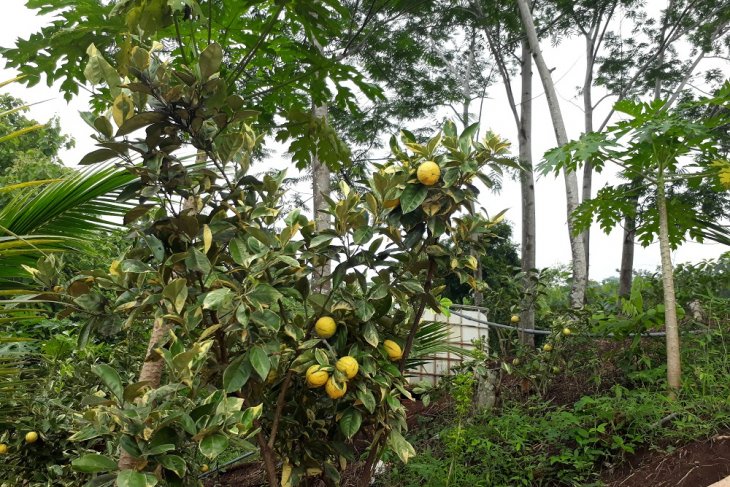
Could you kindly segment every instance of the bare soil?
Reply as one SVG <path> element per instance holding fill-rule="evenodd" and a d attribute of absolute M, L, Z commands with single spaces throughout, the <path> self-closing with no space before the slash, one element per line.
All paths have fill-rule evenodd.
<path fill-rule="evenodd" d="M 651 451 L 639 452 L 617 467 L 613 472 L 605 472 L 602 479 L 608 487 L 706 487 L 730 475 L 730 430 L 706 440 L 695 441 L 669 452 Z"/>

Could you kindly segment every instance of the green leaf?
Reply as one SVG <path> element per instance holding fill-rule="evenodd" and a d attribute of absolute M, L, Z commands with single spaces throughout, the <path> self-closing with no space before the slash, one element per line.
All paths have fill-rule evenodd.
<path fill-rule="evenodd" d="M 317 235 L 313 238 L 312 239 L 310 243 L 310 247 L 314 248 L 325 244 L 329 244 L 334 238 L 335 237 L 331 235 L 322 234 L 318 235 Z"/>
<path fill-rule="evenodd" d="M 340 429 L 347 438 L 352 438 L 358 431 L 362 423 L 362 415 L 356 408 L 348 408 L 343 414 L 339 422 Z"/>
<path fill-rule="evenodd" d="M 367 390 L 357 390 L 356 397 L 362 402 L 364 406 L 370 414 L 374 414 L 376 406 L 376 401 L 374 396 L 371 391 Z"/>
<path fill-rule="evenodd" d="M 363 330 L 363 337 L 367 343 L 374 347 L 377 347 L 379 343 L 379 337 L 378 332 L 376 328 L 372 323 L 369 322 L 364 325 Z"/>
<path fill-rule="evenodd" d="M 192 248 L 189 253 L 185 260 L 185 262 L 189 269 L 191 270 L 200 272 L 206 275 L 210 272 L 211 268 L 210 262 L 206 256 L 202 252 L 195 248 Z"/>
<path fill-rule="evenodd" d="M 401 207 L 403 214 L 406 214 L 412 212 L 422 204 L 426 197 L 428 192 L 428 188 L 421 184 L 408 184 L 405 188 L 401 195 Z"/>
<path fill-rule="evenodd" d="M 175 455 L 163 455 L 158 458 L 159 463 L 166 469 L 171 471 L 175 473 L 178 477 L 183 478 L 187 469 L 186 461 L 182 457 Z"/>
<path fill-rule="evenodd" d="M 252 366 L 262 380 L 265 380 L 268 375 L 271 365 L 270 359 L 268 355 L 261 346 L 256 345 L 249 351 L 249 360 Z"/>
<path fill-rule="evenodd" d="M 267 284 L 259 284 L 245 296 L 255 305 L 268 307 L 273 305 L 280 299 L 282 298 L 282 294 L 271 286 Z"/>
<path fill-rule="evenodd" d="M 200 442 L 199 447 L 202 454 L 209 459 L 214 459 L 224 451 L 225 451 L 229 443 L 228 437 L 220 433 L 214 433 L 214 434 L 207 436 Z"/>
<path fill-rule="evenodd" d="M 361 245 L 369 241 L 373 237 L 374 233 L 374 229 L 371 225 L 366 225 L 366 226 L 358 228 L 355 230 L 353 239 L 355 244 Z"/>
<path fill-rule="evenodd" d="M 227 393 L 231 393 L 241 389 L 249 379 L 251 372 L 251 368 L 248 362 L 245 355 L 241 355 L 229 364 L 223 374 L 223 386 Z"/>
<path fill-rule="evenodd" d="M 126 135 L 154 123 L 162 121 L 165 119 L 165 114 L 158 112 L 143 112 L 145 113 L 140 113 L 126 120 L 117 131 L 116 136 L 118 137 Z"/>
<path fill-rule="evenodd" d="M 117 462 L 114 460 L 103 455 L 97 454 L 87 454 L 74 459 L 71 463 L 73 469 L 80 472 L 87 473 L 96 473 L 108 471 L 112 471 L 117 469 Z"/>
<path fill-rule="evenodd" d="M 410 458 L 416 455 L 415 448 L 405 439 L 399 431 L 395 430 L 391 430 L 387 440 L 387 442 L 390 447 L 404 463 L 407 463 Z"/>
<path fill-rule="evenodd" d="M 182 313 L 188 296 L 187 280 L 184 278 L 178 278 L 169 282 L 165 287 L 163 291 L 163 297 L 169 300 L 173 305 L 178 314 Z"/>
<path fill-rule="evenodd" d="M 229 248 L 231 257 L 237 265 L 244 265 L 247 254 L 248 256 L 247 248 L 245 243 L 242 239 L 238 238 L 233 238 L 229 243 Z"/>
<path fill-rule="evenodd" d="M 87 165 L 105 161 L 117 157 L 119 157 L 119 153 L 113 150 L 104 148 L 105 149 L 99 149 L 88 153 L 79 161 L 78 165 Z"/>
<path fill-rule="evenodd" d="M 117 487 L 154 487 L 157 483 L 157 479 L 151 474 L 147 474 L 136 472 L 132 470 L 122 470 L 117 477 Z"/>
<path fill-rule="evenodd" d="M 250 318 L 252 322 L 277 332 L 280 329 L 281 323 L 279 316 L 275 313 L 268 309 L 265 309 L 260 311 L 256 311 L 252 313 Z"/>
<path fill-rule="evenodd" d="M 216 43 L 210 43 L 200 55 L 199 64 L 201 75 L 203 81 L 207 80 L 212 75 L 220 70 L 223 54 L 221 47 Z"/>
<path fill-rule="evenodd" d="M 115 69 L 104 58 L 101 53 L 94 44 L 90 44 L 86 52 L 89 56 L 89 60 L 84 70 L 84 75 L 87 81 L 93 85 L 97 85 L 103 82 L 110 88 L 113 97 L 116 97 L 119 91 L 118 87 L 121 83 L 121 78 Z"/>
<path fill-rule="evenodd" d="M 121 266 L 122 272 L 141 273 L 145 273 L 156 272 L 153 268 L 137 259 L 129 259 L 122 261 Z"/>
<path fill-rule="evenodd" d="M 108 365 L 104 364 L 99 364 L 92 369 L 95 374 L 100 377 L 106 386 L 117 398 L 121 402 L 123 402 L 124 390 L 120 377 L 116 370 Z"/>
<path fill-rule="evenodd" d="M 203 303 L 203 308 L 206 309 L 219 310 L 226 302 L 230 301 L 231 294 L 231 290 L 228 288 L 222 288 L 220 289 L 216 289 L 207 293 L 205 296 Z"/>

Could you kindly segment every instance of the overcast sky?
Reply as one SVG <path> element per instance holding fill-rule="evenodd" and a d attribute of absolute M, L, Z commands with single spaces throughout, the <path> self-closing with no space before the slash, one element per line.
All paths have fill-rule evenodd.
<path fill-rule="evenodd" d="M 537 267 L 546 267 L 570 262 L 570 256 L 566 219 L 565 196 L 563 178 L 539 177 L 536 183 L 537 239 Z M 62 129 L 76 139 L 76 147 L 61 154 L 65 165 L 74 166 L 82 156 L 93 148 L 92 132 L 81 119 L 77 112 L 88 109 L 88 99 L 82 90 L 79 97 L 67 104 L 56 88 L 39 85 L 29 89 L 19 85 L 9 85 L 5 91 L 30 103 L 48 100 L 31 108 L 30 117 L 43 122 L 56 115 L 60 116 Z M 576 138 L 580 135 L 583 124 L 583 114 L 579 107 L 582 101 L 576 98 L 577 88 L 582 82 L 584 64 L 583 43 L 579 40 L 562 42 L 559 47 L 544 46 L 544 55 L 548 65 L 555 68 L 553 75 L 561 102 L 569 137 Z M 2 0 L 3 14 L 0 18 L 0 47 L 12 46 L 18 37 L 26 37 L 40 29 L 49 20 L 38 17 L 24 6 L 26 0 Z M 622 231 L 618 229 L 607 236 L 596 227 L 591 236 L 591 278 L 599 280 L 616 275 L 620 263 Z M 504 87 L 498 84 L 488 88 L 483 110 L 482 126 L 496 132 L 512 141 L 516 153 L 517 143 L 514 122 L 504 94 Z M 532 150 L 537 163 L 544 152 L 555 145 L 554 133 L 540 83 L 535 69 L 533 116 L 534 145 Z M 518 182 L 506 180 L 500 194 L 483 193 L 480 201 L 490 214 L 494 214 L 508 207 L 507 218 L 514 223 L 514 241 L 520 242 L 520 190 Z M 673 262 L 693 262 L 716 257 L 729 249 L 723 245 L 687 243 L 673 253 Z M 659 264 L 659 249 L 657 243 L 645 248 L 636 246 L 635 269 L 657 270 Z M 596 175 L 593 186 L 595 191 L 610 181 L 611 175 Z M 16 73 L 2 68 L 0 72 L 0 80 L 12 78 Z M 609 104 L 603 104 L 596 113 L 597 121 L 608 112 Z"/>

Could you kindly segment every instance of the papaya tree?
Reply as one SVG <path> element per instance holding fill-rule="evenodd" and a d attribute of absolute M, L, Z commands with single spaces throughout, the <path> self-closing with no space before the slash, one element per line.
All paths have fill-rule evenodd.
<path fill-rule="evenodd" d="M 670 109 L 662 99 L 648 104 L 623 100 L 613 108 L 629 118 L 608 128 L 605 132 L 588 134 L 578 140 L 549 152 L 542 167 L 544 172 L 560 168 L 575 169 L 585 160 L 590 161 L 598 171 L 610 162 L 617 164 L 623 176 L 635 183 L 604 186 L 594 198 L 583 203 L 573 215 L 580 227 L 588 227 L 595 218 L 606 232 L 615 227 L 627 213 L 636 210 L 631 202 L 637 191 L 646 190 L 651 195 L 648 199 L 650 205 L 637 229 L 637 237 L 646 246 L 655 239 L 659 240 L 664 298 L 667 362 L 667 384 L 673 396 L 681 386 L 681 374 L 677 313 L 671 256 L 671 250 L 678 246 L 688 237 L 701 241 L 706 237 L 717 239 L 728 233 L 721 225 L 703 215 L 702 201 L 682 197 L 682 188 L 698 188 L 705 185 L 725 194 L 729 188 L 728 177 L 730 171 L 724 139 L 718 135 L 718 130 L 725 130 L 728 122 L 726 107 L 730 94 L 730 85 L 726 83 L 714 97 Z M 635 181 L 642 181 L 643 188 L 637 188 Z"/>
<path fill-rule="evenodd" d="M 375 461 L 389 448 L 405 462 L 416 452 L 405 439 L 406 419 L 402 398 L 408 398 L 407 371 L 424 351 L 422 315 L 427 308 L 440 312 L 443 276 L 454 273 L 477 290 L 481 285 L 471 276 L 478 263 L 471 252 L 482 250 L 495 223 L 475 211 L 479 181 L 491 184 L 484 172 L 497 171 L 506 160 L 507 144 L 493 133 L 475 141 L 476 124 L 459 133 L 451 122 L 426 143 L 419 144 L 409 131 L 391 140 L 391 157 L 362 182 L 364 193 L 341 184 L 338 199 L 326 198 L 333 227 L 322 231 L 298 209 L 282 215 L 284 171 L 256 177 L 249 171 L 264 138 L 254 127 L 260 114 L 222 77 L 223 49 L 213 42 L 201 51 L 191 68 L 177 66 L 154 45 L 132 47 L 125 70 L 128 80 L 117 86 L 111 111 L 93 120 L 99 148 L 84 157 L 82 163 L 94 164 L 112 160 L 138 177 L 121 196 L 136 205 L 123 217 L 135 245 L 108 269 L 79 277 L 73 302 L 99 320 L 120 320 L 124 329 L 148 330 L 150 339 L 143 365 L 134 381 L 123 380 L 124 373 L 101 364 L 96 370 L 111 394 L 85 410 L 75 440 L 105 439 L 105 455 L 90 451 L 73 462 L 78 471 L 93 472 L 120 485 L 163 482 L 173 485 L 190 485 L 203 461 L 213 461 L 230 446 L 260 451 L 269 485 L 297 485 L 321 477 L 336 482 L 342 470 L 358 459 L 353 439 L 358 433 L 368 440 L 362 484 L 366 486 Z M 333 272 L 312 279 L 326 262 L 332 263 Z M 96 64 L 106 60 L 92 51 Z"/>

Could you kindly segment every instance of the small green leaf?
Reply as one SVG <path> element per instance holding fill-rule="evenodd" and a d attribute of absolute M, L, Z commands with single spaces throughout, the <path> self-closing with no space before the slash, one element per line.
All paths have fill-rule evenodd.
<path fill-rule="evenodd" d="M 183 478 L 187 469 L 186 461 L 182 457 L 175 455 L 163 455 L 158 458 L 159 463 L 166 469 L 171 471 L 175 473 L 178 477 Z"/>
<path fill-rule="evenodd" d="M 368 322 L 364 325 L 363 330 L 363 337 L 367 343 L 374 347 L 377 347 L 379 343 L 379 337 L 378 332 L 376 328 L 373 324 Z"/>
<path fill-rule="evenodd" d="M 216 289 L 207 293 L 205 296 L 203 303 L 203 308 L 206 309 L 218 310 L 223 306 L 230 300 L 231 294 L 231 290 L 228 288 L 222 288 L 220 289 Z"/>
<path fill-rule="evenodd" d="M 249 353 L 249 360 L 254 369 L 262 380 L 265 380 L 268 375 L 271 365 L 270 359 L 267 353 L 259 346 L 254 346 Z"/>
<path fill-rule="evenodd" d="M 229 441 L 227 436 L 220 433 L 215 433 L 205 437 L 200 443 L 199 447 L 202 454 L 206 457 L 212 460 L 222 453 L 228 446 Z"/>
<path fill-rule="evenodd" d="M 75 459 L 71 462 L 73 470 L 86 473 L 96 473 L 117 470 L 117 462 L 110 458 L 99 454 L 87 454 Z"/>
<path fill-rule="evenodd" d="M 411 212 L 418 208 L 424 201 L 428 193 L 428 188 L 421 184 L 408 184 L 405 188 L 401 195 L 401 208 L 404 215 Z"/>
<path fill-rule="evenodd" d="M 362 416 L 360 412 L 354 408 L 348 408 L 343 414 L 339 422 L 340 429 L 347 438 L 352 438 L 360 428 L 362 421 Z"/>
<path fill-rule="evenodd" d="M 117 398 L 121 402 L 123 402 L 124 389 L 119 375 L 115 369 L 105 364 L 99 364 L 93 368 L 93 372 L 100 377 L 106 386 Z"/>
<path fill-rule="evenodd" d="M 387 442 L 392 449 L 404 463 L 408 462 L 409 458 L 415 456 L 416 452 L 412 445 L 403 437 L 401 433 L 396 430 L 391 430 L 387 440 Z"/>
<path fill-rule="evenodd" d="M 117 477 L 117 487 L 153 487 L 157 484 L 157 480 L 154 475 L 141 473 L 131 470 L 122 470 Z"/>
<path fill-rule="evenodd" d="M 376 401 L 374 396 L 371 391 L 367 390 L 357 390 L 356 396 L 363 404 L 363 406 L 367 409 L 369 413 L 373 414 L 375 410 L 376 406 Z"/>
<path fill-rule="evenodd" d="M 199 64 L 201 75 L 203 81 L 207 80 L 212 75 L 220 70 L 223 56 L 223 52 L 220 46 L 216 43 L 210 43 L 200 55 Z"/>
<path fill-rule="evenodd" d="M 224 372 L 223 377 L 223 385 L 227 393 L 231 393 L 241 389 L 249 379 L 251 372 L 250 364 L 245 360 L 246 356 L 245 355 L 241 355 L 231 362 Z"/>

